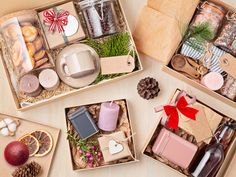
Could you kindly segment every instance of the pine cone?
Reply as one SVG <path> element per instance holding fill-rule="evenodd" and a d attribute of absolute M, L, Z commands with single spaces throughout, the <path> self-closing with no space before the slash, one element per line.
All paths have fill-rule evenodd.
<path fill-rule="evenodd" d="M 160 91 L 158 82 L 153 78 L 148 77 L 143 79 L 138 83 L 137 89 L 139 94 L 142 98 L 147 99 L 147 100 L 152 99 L 158 96 L 159 91 Z"/>
<path fill-rule="evenodd" d="M 13 177 L 35 177 L 39 174 L 41 170 L 41 166 L 37 163 L 33 161 L 33 162 L 30 163 L 16 169 L 12 174 Z"/>

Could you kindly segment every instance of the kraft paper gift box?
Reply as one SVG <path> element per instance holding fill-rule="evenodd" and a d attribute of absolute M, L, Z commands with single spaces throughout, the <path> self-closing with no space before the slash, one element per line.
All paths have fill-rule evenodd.
<path fill-rule="evenodd" d="M 187 173 L 186 169 L 181 168 L 175 164 L 167 159 L 159 155 L 155 155 L 153 151 L 151 150 L 156 150 L 160 144 L 158 137 L 162 130 L 164 126 L 163 127 L 163 122 L 160 118 L 160 121 L 155 125 L 153 130 L 151 132 L 147 142 L 146 143 L 142 152 L 146 156 L 154 160 L 155 161 L 159 161 L 168 168 L 168 169 L 173 170 L 177 173 L 182 176 L 189 176 Z M 228 169 L 228 167 L 232 164 L 232 160 L 235 155 L 234 153 L 236 148 L 236 135 L 235 133 L 227 149 L 224 161 L 217 174 L 216 173 L 216 177 L 222 177 L 227 173 Z M 195 106 L 199 106 L 204 107 L 205 111 L 207 115 L 212 116 L 212 114 L 216 114 L 209 122 L 209 126 L 211 127 L 215 127 L 216 123 L 214 121 L 218 122 L 217 123 L 218 129 L 223 121 L 223 119 L 228 116 L 226 116 L 219 113 L 215 110 L 202 102 L 198 100 L 196 100 Z M 198 145 L 199 150 L 198 150 L 197 154 L 201 151 L 204 144 L 207 145 L 204 143 L 197 143 L 191 140 L 191 138 L 189 134 L 184 130 L 180 128 L 177 130 L 170 131 L 173 133 L 190 142 L 196 144 L 194 145 Z M 177 89 L 170 98 L 168 102 L 170 103 L 179 95 L 180 91 L 181 90 Z M 179 160 L 174 157 L 171 157 L 170 160 L 175 159 L 173 160 L 177 160 L 181 166 L 182 164 L 187 165 L 187 160 L 185 163 L 184 159 Z M 195 157 L 191 160 L 189 168 L 194 163 Z M 167 151 L 165 151 L 165 156 L 169 158 L 170 157 Z M 164 116 L 164 112 L 161 117 L 162 119 Z M 192 148 L 191 153 L 192 155 L 192 150 L 195 148 Z M 219 125 L 218 123 L 219 121 L 221 121 Z M 189 163 L 189 159 L 187 159 L 188 161 L 188 165 Z M 178 139 L 177 136 L 176 139 Z M 229 119 L 231 118 L 226 118 Z"/>
<path fill-rule="evenodd" d="M 197 6 L 198 5 L 197 0 L 149 0 L 148 5 L 144 7 L 140 15 L 133 34 L 138 50 L 151 57 L 163 62 L 163 63 L 167 64 L 166 58 L 171 58 L 176 50 L 188 25 Z"/>
<path fill-rule="evenodd" d="M 61 5 L 56 5 L 53 7 L 49 9 L 46 9 L 39 13 L 38 13 L 41 24 L 42 27 L 48 44 L 50 49 L 53 49 L 65 46 L 67 44 L 72 43 L 78 40 L 84 39 L 85 38 L 85 34 L 78 15 L 73 2 L 69 2 Z M 63 10 L 69 12 L 69 17 L 77 20 L 78 24 L 78 26 L 76 32 L 67 36 L 66 32 L 63 32 L 59 33 L 59 32 L 56 28 L 55 32 L 53 32 L 49 30 L 49 26 L 46 25 L 44 21 L 45 20 L 44 13 L 45 11 L 49 11 L 47 10 L 52 10 L 56 12 L 57 13 Z M 77 25 L 75 21 L 72 21 L 68 20 L 68 25 L 72 27 L 70 28 L 76 28 Z M 66 27 L 67 26 L 63 27 L 66 28 Z"/>
<path fill-rule="evenodd" d="M 134 39 L 136 43 L 138 50 L 150 56 L 158 59 L 159 60 L 164 62 L 165 57 L 166 58 L 170 58 L 174 53 L 181 40 L 181 32 L 178 27 L 179 26 L 178 22 L 174 19 L 147 6 L 142 10 L 142 11 L 134 32 Z M 157 40 L 152 40 L 155 39 Z"/>
<path fill-rule="evenodd" d="M 98 138 L 99 143 L 103 156 L 105 162 L 109 162 L 117 160 L 130 156 L 132 156 L 131 152 L 129 148 L 125 134 L 123 131 L 119 131 L 111 134 L 101 136 L 103 137 Z"/>
<path fill-rule="evenodd" d="M 147 3 L 149 7 L 154 9 L 178 21 L 181 31 L 184 31 L 186 28 L 192 17 L 191 14 L 193 15 L 193 13 L 199 3 L 199 0 L 148 0 L 148 3 Z"/>
<path fill-rule="evenodd" d="M 222 95 L 217 92 L 210 90 L 198 82 L 187 77 L 171 68 L 170 62 L 173 55 L 181 49 L 181 42 L 186 30 L 188 29 L 188 26 L 193 18 L 198 6 L 203 1 L 197 0 L 148 0 L 147 7 L 145 7 L 141 13 L 133 34 L 135 40 L 139 51 L 163 63 L 164 64 L 163 71 L 176 78 L 187 83 L 192 86 L 225 103 L 235 108 L 236 108 L 236 102 Z M 176 21 L 177 21 L 178 25 L 173 26 L 171 21 L 169 26 L 167 22 L 163 24 L 162 20 L 156 21 L 156 19 L 152 17 L 160 13 Z M 228 11 L 231 10 L 235 10 L 235 8 L 221 1 L 217 0 L 208 0 L 221 6 Z M 163 32 L 159 29 L 170 31 L 174 31 L 173 36 L 177 36 L 176 35 L 174 30 L 178 31 L 179 33 L 178 37 L 174 37 L 170 34 L 165 36 L 166 33 Z M 173 44 L 163 47 L 165 45 L 154 45 L 159 44 L 164 41 L 168 41 L 171 39 L 173 42 Z M 154 23 L 155 25 L 146 26 L 145 25 Z M 165 53 L 162 52 L 163 48 L 165 49 Z M 146 27 L 146 31 L 144 31 L 144 27 Z M 150 8 L 151 10 L 146 10 Z M 172 27 L 173 29 L 168 29 Z M 146 40 L 139 40 L 144 39 Z"/>

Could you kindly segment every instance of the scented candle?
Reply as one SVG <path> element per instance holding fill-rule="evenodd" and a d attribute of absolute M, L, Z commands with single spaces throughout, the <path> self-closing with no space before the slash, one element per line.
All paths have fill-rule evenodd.
<path fill-rule="evenodd" d="M 24 75 L 20 80 L 19 87 L 20 87 L 20 91 L 24 92 L 27 95 L 31 97 L 35 97 L 39 95 L 42 91 L 42 87 L 40 86 L 38 78 L 35 75 L 31 74 L 26 74 L 28 75 Z"/>
<path fill-rule="evenodd" d="M 39 81 L 40 83 L 45 89 L 51 91 L 49 90 L 53 90 L 57 89 L 60 83 L 59 78 L 57 74 L 54 70 L 50 69 L 46 69 L 42 71 L 39 75 Z"/>
<path fill-rule="evenodd" d="M 110 102 L 105 102 L 107 103 L 102 103 L 101 106 L 100 114 L 99 115 L 98 126 L 101 130 L 108 131 L 114 131 L 116 129 L 117 125 L 118 118 L 119 114 L 120 107 L 116 103 Z"/>

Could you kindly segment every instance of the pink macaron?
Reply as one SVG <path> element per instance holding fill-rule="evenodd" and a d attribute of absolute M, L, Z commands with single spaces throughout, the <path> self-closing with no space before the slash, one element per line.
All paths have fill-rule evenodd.
<path fill-rule="evenodd" d="M 221 89 L 224 84 L 224 80 L 223 76 L 219 73 L 215 72 L 211 72 L 207 74 L 202 78 L 201 83 L 202 84 L 211 90 L 215 91 Z"/>

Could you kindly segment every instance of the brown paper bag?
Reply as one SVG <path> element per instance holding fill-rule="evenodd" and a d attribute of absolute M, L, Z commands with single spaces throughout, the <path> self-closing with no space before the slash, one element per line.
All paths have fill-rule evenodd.
<path fill-rule="evenodd" d="M 146 6 L 142 11 L 140 17 L 133 34 L 138 50 L 143 53 L 161 61 L 167 64 L 169 60 L 173 55 L 176 49 L 181 41 L 182 37 L 181 38 L 181 33 L 178 26 L 178 22 L 174 19 Z"/>
<path fill-rule="evenodd" d="M 179 23 L 182 31 L 184 31 L 192 18 L 193 15 L 197 7 L 200 2 L 200 0 L 148 0 L 148 6 L 160 12 L 177 20 Z"/>

